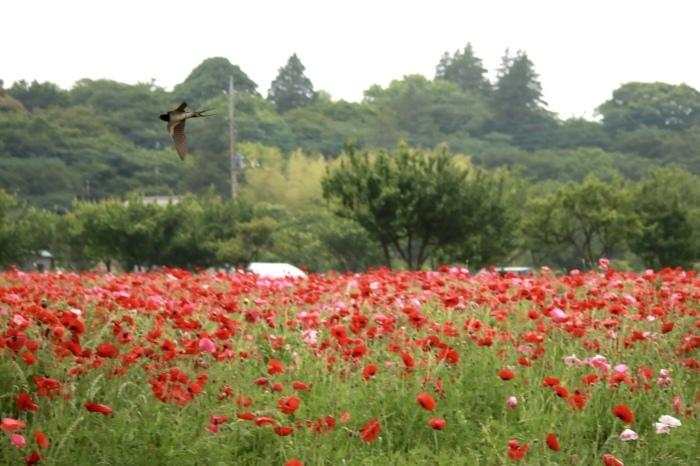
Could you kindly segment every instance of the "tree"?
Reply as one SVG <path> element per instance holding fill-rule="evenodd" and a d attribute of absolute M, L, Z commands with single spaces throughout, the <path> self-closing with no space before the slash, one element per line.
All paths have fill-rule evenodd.
<path fill-rule="evenodd" d="M 191 108 L 198 107 L 208 100 L 222 95 L 224 91 L 228 92 L 230 76 L 234 78 L 234 92 L 236 96 L 260 96 L 257 90 L 258 86 L 238 65 L 231 64 L 229 60 L 223 57 L 212 57 L 206 59 L 195 68 L 182 83 L 176 85 L 173 91 L 174 101 L 186 101 Z"/>
<path fill-rule="evenodd" d="M 0 189 L 0 267 L 5 268 L 14 264 L 20 266 L 23 256 L 20 246 L 20 235 L 12 216 L 12 211 L 16 208 L 17 204 L 16 197 L 11 195 Z"/>
<path fill-rule="evenodd" d="M 278 70 L 278 75 L 272 83 L 266 99 L 274 103 L 279 113 L 284 113 L 290 110 L 308 105 L 316 99 L 316 95 L 311 80 L 304 74 L 305 68 L 295 52 L 288 60 L 287 64 Z"/>
<path fill-rule="evenodd" d="M 30 84 L 23 80 L 15 82 L 7 91 L 13 97 L 21 102 L 25 108 L 32 112 L 41 109 L 48 108 L 52 106 L 65 107 L 70 105 L 70 97 L 68 91 L 59 88 L 56 84 L 49 82 L 39 83 L 36 79 Z"/>
<path fill-rule="evenodd" d="M 111 270 L 112 263 L 123 256 L 122 251 L 125 238 L 123 234 L 126 226 L 125 212 L 126 208 L 122 202 L 116 199 L 110 199 L 95 203 L 91 202 L 79 201 L 74 202 L 74 210 L 72 214 L 74 221 L 72 225 L 67 225 L 66 233 L 70 247 L 66 259 L 71 262 L 75 262 L 81 266 L 90 266 L 100 262 L 104 263 L 108 270 Z"/>
<path fill-rule="evenodd" d="M 0 113 L 21 113 L 27 111 L 20 101 L 10 95 L 4 87 L 4 81 L 0 78 Z"/>
<path fill-rule="evenodd" d="M 692 268 L 695 262 L 700 259 L 700 188 L 700 178 L 672 165 L 665 168 L 654 168 L 637 184 L 635 191 L 635 209 L 640 217 L 643 228 L 642 233 L 631 242 L 630 249 L 643 260 L 645 267 L 657 269 L 680 266 L 687 269 Z"/>
<path fill-rule="evenodd" d="M 616 176 L 611 183 L 604 183 L 594 176 L 588 176 L 582 184 L 569 183 L 545 198 L 527 200 L 521 226 L 531 251 L 536 256 L 542 252 L 549 256 L 564 254 L 563 250 L 568 247 L 573 248 L 578 259 L 583 261 L 585 267 L 593 268 L 601 257 L 610 257 L 612 253 L 627 245 L 640 231 L 641 225 L 633 207 L 633 197 L 622 178 Z M 542 257 L 534 257 L 537 262 L 541 261 Z"/>
<path fill-rule="evenodd" d="M 33 257 L 37 256 L 39 250 L 51 248 L 55 235 L 55 228 L 58 217 L 55 213 L 30 207 L 23 203 L 18 202 L 16 196 L 10 195 L 0 188 L 0 268 L 5 268 L 15 265 L 20 267 Z"/>
<path fill-rule="evenodd" d="M 455 263 L 466 264 L 472 269 L 478 270 L 480 268 L 498 264 L 507 259 L 516 247 L 519 236 L 517 206 L 522 204 L 522 198 L 518 199 L 518 189 L 507 171 L 502 169 L 492 173 L 481 170 L 474 171 L 467 180 L 464 191 L 463 207 L 459 213 L 462 218 L 464 233 L 460 240 L 440 247 L 436 257 L 440 263 Z"/>
<path fill-rule="evenodd" d="M 556 121 L 553 114 L 545 109 L 547 103 L 543 100 L 542 87 L 538 79 L 539 75 L 535 72 L 533 63 L 525 52 L 519 50 L 514 57 L 510 56 L 508 50 L 506 50 L 490 102 L 490 106 L 493 113 L 493 131 L 500 132 L 513 135 L 515 143 L 522 148 L 533 149 L 542 145 L 546 135 L 541 132 L 551 130 L 556 127 Z"/>
<path fill-rule="evenodd" d="M 319 219 L 316 225 L 315 231 L 321 244 L 337 262 L 336 268 L 344 272 L 350 271 L 359 272 L 365 271 L 370 267 L 379 267 L 382 263 L 382 253 L 376 242 L 372 241 L 367 232 L 355 222 L 335 215 L 328 211 L 317 210 L 316 215 Z"/>
<path fill-rule="evenodd" d="M 74 198 L 79 191 L 79 181 L 75 173 L 60 160 L 55 158 L 39 157 L 33 157 L 28 159 L 8 158 L 0 158 L 0 189 L 5 189 L 12 192 L 16 192 L 21 199 L 28 201 L 33 205 L 45 208 L 52 208 L 57 207 L 64 210 L 69 209 Z"/>
<path fill-rule="evenodd" d="M 457 165 L 446 146 L 429 153 L 410 148 L 403 143 L 391 154 L 382 148 L 371 161 L 368 149 L 358 153 L 352 144 L 347 144 L 345 156 L 336 170 L 327 173 L 322 182 L 324 197 L 331 201 L 337 215 L 354 221 L 365 229 L 372 238 L 381 245 L 386 265 L 391 266 L 390 250 L 396 252 L 409 269 L 420 269 L 429 256 L 438 248 L 463 243 L 467 236 L 483 234 L 489 225 L 475 225 L 474 218 L 481 218 L 482 197 L 471 192 L 474 183 L 480 183 L 487 177 L 483 174 L 470 177 L 470 169 Z"/>
<path fill-rule="evenodd" d="M 603 118 L 603 126 L 611 132 L 621 132 L 634 130 L 643 126 L 648 126 L 666 129 L 685 129 L 700 122 L 700 92 L 685 84 L 674 85 L 658 82 L 651 83 L 631 82 L 624 84 L 613 92 L 612 99 L 605 102 L 598 107 L 597 111 Z"/>
<path fill-rule="evenodd" d="M 164 89 L 151 82 L 132 85 L 104 79 L 96 80 L 82 79 L 76 82 L 70 93 L 71 99 L 75 105 L 84 105 L 94 107 L 95 111 L 104 118 L 109 127 L 115 129 L 122 135 L 127 137 L 137 145 L 142 147 L 157 148 L 172 144 L 162 121 L 157 118 L 158 114 L 171 109 L 168 95 Z"/>
<path fill-rule="evenodd" d="M 486 96 L 491 91 L 491 85 L 486 76 L 487 70 L 483 67 L 482 60 L 475 56 L 471 43 L 468 43 L 462 51 L 458 50 L 451 56 L 446 51 L 442 56 L 439 63 L 436 68 L 435 80 L 439 80 L 452 82 L 458 85 L 462 91 L 475 92 Z"/>
<path fill-rule="evenodd" d="M 444 135 L 458 134 L 462 137 L 468 133 L 481 134 L 486 123 L 490 119 L 485 100 L 477 93 L 461 91 L 456 83 L 445 81 L 431 81 L 419 74 L 405 76 L 400 80 L 393 80 L 385 90 L 375 84 L 365 91 L 364 103 L 373 105 L 381 112 L 389 114 L 394 118 L 404 139 L 412 145 L 434 146 L 444 141 Z"/>

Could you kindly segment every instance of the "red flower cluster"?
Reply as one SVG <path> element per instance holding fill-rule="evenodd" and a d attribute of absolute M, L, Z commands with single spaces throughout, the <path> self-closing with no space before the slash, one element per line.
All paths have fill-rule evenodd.
<path fill-rule="evenodd" d="M 155 400 L 184 407 L 208 397 L 221 405 L 200 424 L 212 433 L 226 432 L 230 416 L 248 429 L 266 429 L 283 437 L 305 428 L 319 436 L 336 428 L 336 413 L 313 412 L 325 377 L 370 392 L 393 378 L 421 387 L 411 408 L 421 412 L 421 429 L 448 430 L 449 413 L 439 413 L 454 394 L 454 381 L 464 380 L 460 368 L 465 358 L 491 351 L 499 361 L 495 373 L 513 393 L 511 404 L 495 409 L 528 405 L 531 379 L 560 407 L 574 417 L 603 389 L 625 399 L 637 391 L 666 389 L 684 378 L 679 371 L 700 372 L 696 353 L 700 346 L 697 328 L 684 322 L 700 314 L 696 311 L 700 282 L 694 273 L 667 270 L 636 275 L 619 273 L 607 265 L 603 271 L 561 276 L 544 273 L 539 278 L 472 276 L 462 269 L 441 268 L 438 272 L 391 272 L 385 269 L 359 274 L 309 278 L 306 282 L 277 282 L 243 274 L 210 276 L 169 269 L 162 273 L 112 275 L 95 273 L 51 275 L 3 272 L 0 284 L 0 354 L 27 371 L 29 382 L 10 396 L 18 419 L 4 417 L 0 428 L 16 435 L 12 444 L 20 447 L 32 439 L 20 432 L 41 416 L 32 414 L 87 391 L 73 389 L 96 370 L 111 379 L 138 374 L 129 380 L 146 380 Z M 391 415 L 354 425 L 344 399 L 339 401 L 339 423 L 356 440 L 374 442 L 382 429 L 399 429 Z M 625 352 L 660 344 L 664 341 L 671 360 L 680 362 L 673 367 L 629 367 Z M 590 357 L 580 360 L 572 355 L 565 363 L 543 359 L 553 353 L 548 343 L 561 334 L 571 338 Z M 113 422 L 119 404 L 89 397 L 72 404 L 105 416 L 103 423 Z M 324 377 L 312 377 L 303 372 L 305 356 L 322 360 Z M 509 459 L 523 460 L 530 446 L 512 439 L 506 447 Z M 607 408 L 626 425 L 634 423 L 634 413 L 623 404 Z M 698 407 L 679 400 L 673 410 L 694 417 Z M 550 451 L 559 452 L 559 440 L 554 433 L 541 433 Z M 33 433 L 37 448 L 48 448 L 48 437 L 38 430 Z M 25 458 L 30 465 L 42 460 L 36 450 Z M 609 454 L 602 458 L 606 465 L 623 464 Z M 218 370 L 246 364 L 246 372 Z M 354 412 L 357 419 L 372 417 Z"/>

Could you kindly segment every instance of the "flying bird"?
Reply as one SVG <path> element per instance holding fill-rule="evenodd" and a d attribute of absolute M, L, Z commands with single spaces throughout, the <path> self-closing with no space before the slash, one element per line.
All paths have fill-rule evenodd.
<path fill-rule="evenodd" d="M 184 161 L 187 153 L 187 139 L 185 131 L 185 123 L 187 119 L 192 118 L 213 116 L 211 115 L 204 115 L 204 113 L 213 109 L 207 109 L 202 111 L 192 112 L 186 112 L 185 109 L 187 105 L 187 102 L 182 102 L 179 107 L 173 110 L 159 116 L 161 120 L 168 122 L 167 128 L 175 145 L 176 150 L 180 158 Z"/>

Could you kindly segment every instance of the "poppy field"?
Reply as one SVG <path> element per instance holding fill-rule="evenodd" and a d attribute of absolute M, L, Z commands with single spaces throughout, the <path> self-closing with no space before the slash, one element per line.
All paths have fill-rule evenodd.
<path fill-rule="evenodd" d="M 694 271 L 668 270 L 638 274 L 617 272 L 602 260 L 598 270 L 557 275 L 546 269 L 530 276 L 471 274 L 463 269 L 442 267 L 437 271 L 405 272 L 382 269 L 359 274 L 312 275 L 307 279 L 266 279 L 247 273 L 206 275 L 179 270 L 113 275 L 105 272 L 40 274 L 6 270 L 0 277 L 0 463 L 11 465 L 423 465 L 700 465 L 700 280 Z"/>

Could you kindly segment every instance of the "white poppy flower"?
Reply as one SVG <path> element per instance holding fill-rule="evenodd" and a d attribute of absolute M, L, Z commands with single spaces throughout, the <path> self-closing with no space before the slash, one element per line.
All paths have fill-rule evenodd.
<path fill-rule="evenodd" d="M 623 441 L 637 440 L 638 438 L 638 434 L 634 431 L 630 429 L 626 429 L 621 433 L 620 438 Z"/>
<path fill-rule="evenodd" d="M 671 416 L 667 415 L 664 415 L 659 418 L 659 422 L 666 425 L 670 427 L 677 427 L 681 426 L 681 421 Z"/>
<path fill-rule="evenodd" d="M 668 425 L 658 422 L 654 424 L 656 429 L 656 433 L 658 434 L 662 434 L 664 433 L 669 434 L 670 432 L 670 428 Z"/>

